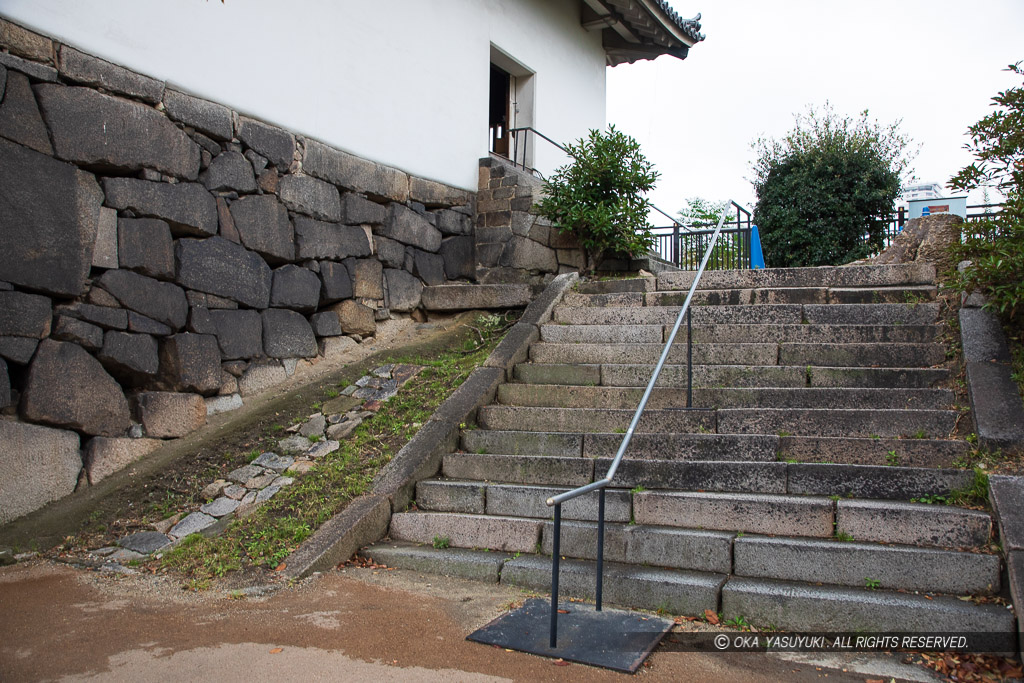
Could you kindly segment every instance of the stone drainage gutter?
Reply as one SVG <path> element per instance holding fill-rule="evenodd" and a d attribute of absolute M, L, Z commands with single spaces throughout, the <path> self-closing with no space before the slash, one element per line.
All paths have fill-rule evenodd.
<path fill-rule="evenodd" d="M 551 320 L 554 308 L 577 279 L 576 272 L 557 276 L 539 296 L 529 304 L 519 322 L 510 330 L 481 367 L 474 370 L 466 381 L 441 405 L 419 431 L 377 475 L 371 492 L 352 500 L 346 508 L 327 521 L 286 560 L 283 574 L 290 578 L 302 578 L 314 572 L 327 570 L 348 559 L 360 548 L 381 539 L 387 534 L 392 513 L 405 511 L 413 499 L 416 483 L 437 474 L 443 457 L 457 448 L 461 427 L 475 420 L 477 409 L 493 401 L 499 385 L 510 379 L 515 365 L 527 359 L 530 345 L 539 339 L 541 325 Z"/>

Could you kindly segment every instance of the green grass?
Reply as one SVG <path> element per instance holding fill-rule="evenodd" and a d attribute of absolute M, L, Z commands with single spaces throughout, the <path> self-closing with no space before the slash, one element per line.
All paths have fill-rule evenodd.
<path fill-rule="evenodd" d="M 845 532 L 836 532 L 834 536 L 835 540 L 843 542 L 851 542 L 855 539 L 851 535 Z"/>
<path fill-rule="evenodd" d="M 411 356 L 393 361 L 427 366 L 376 413 L 355 429 L 338 450 L 320 460 L 317 466 L 243 519 L 235 519 L 219 537 L 209 539 L 196 535 L 163 556 L 163 566 L 182 572 L 188 580 L 205 581 L 249 566 L 276 567 L 320 526 L 355 498 L 371 490 L 373 478 L 427 421 L 433 412 L 485 359 L 500 339 L 495 335 L 485 335 L 486 343 L 481 347 L 475 339 L 468 339 L 463 345 L 426 358 Z M 170 515 L 184 507 L 188 497 L 169 495 L 161 503 L 160 511 Z"/>
<path fill-rule="evenodd" d="M 875 590 L 881 587 L 881 583 L 880 580 L 874 579 L 869 577 L 865 577 L 865 587 L 871 590 Z"/>
<path fill-rule="evenodd" d="M 433 538 L 432 544 L 435 549 L 446 549 L 450 547 L 450 538 L 446 536 L 439 536 L 435 535 Z"/>

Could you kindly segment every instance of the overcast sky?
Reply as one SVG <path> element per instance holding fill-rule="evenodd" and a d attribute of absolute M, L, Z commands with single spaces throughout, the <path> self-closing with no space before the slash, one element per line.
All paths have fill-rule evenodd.
<path fill-rule="evenodd" d="M 793 127 L 793 114 L 830 100 L 837 113 L 855 115 L 868 108 L 870 117 L 886 124 L 902 119 L 901 130 L 921 146 L 912 168 L 917 180 L 943 183 L 973 159 L 963 148 L 967 127 L 989 112 L 991 96 L 1022 81 L 1002 68 L 1024 58 L 1024 0 L 865 0 L 839 2 L 835 0 L 671 0 L 674 7 L 684 17 L 700 12 L 706 40 L 696 45 L 684 61 L 669 57 L 608 69 L 608 122 L 638 139 L 662 176 L 651 200 L 670 213 L 675 213 L 689 196 L 699 196 L 715 200 L 733 198 L 753 209 L 751 142 L 760 136 L 781 138 Z M 970 203 L 981 202 L 981 193 L 972 193 Z"/>

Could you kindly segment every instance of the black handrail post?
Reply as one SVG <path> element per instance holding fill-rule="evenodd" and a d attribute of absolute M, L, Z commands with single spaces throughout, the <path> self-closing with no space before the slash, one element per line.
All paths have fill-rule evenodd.
<path fill-rule="evenodd" d="M 599 494 L 598 517 L 598 525 L 597 566 L 596 571 L 597 575 L 596 592 L 596 611 L 600 612 L 602 608 L 603 568 L 604 536 L 605 510 L 605 488 L 601 488 Z"/>
<path fill-rule="evenodd" d="M 680 264 L 680 226 L 677 224 L 673 226 L 672 249 L 672 257 L 671 261 L 677 268 Z"/>
<path fill-rule="evenodd" d="M 552 552 L 552 589 L 550 623 L 550 648 L 555 649 L 557 641 L 558 598 L 559 584 L 559 565 L 560 543 L 561 509 L 561 503 L 554 505 L 553 545 Z"/>
<path fill-rule="evenodd" d="M 687 408 L 692 408 L 692 308 L 688 308 L 687 311 Z"/>

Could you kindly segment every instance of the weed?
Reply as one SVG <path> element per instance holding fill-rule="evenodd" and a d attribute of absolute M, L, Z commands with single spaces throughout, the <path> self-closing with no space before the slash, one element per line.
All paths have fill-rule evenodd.
<path fill-rule="evenodd" d="M 787 431 L 780 431 L 776 434 L 780 437 L 787 437 L 792 435 L 792 433 Z"/>
<path fill-rule="evenodd" d="M 979 468 L 975 468 L 973 477 L 970 483 L 961 488 L 951 491 L 949 495 L 950 502 L 955 505 L 966 506 L 987 506 L 989 502 L 988 487 L 988 474 L 983 470 Z"/>
<path fill-rule="evenodd" d="M 925 430 L 921 429 L 913 434 L 911 438 L 918 439 L 927 439 L 927 435 Z"/>
<path fill-rule="evenodd" d="M 435 535 L 433 538 L 432 544 L 435 549 L 445 549 L 449 548 L 450 544 L 450 538 L 446 536 L 441 536 Z"/>
<path fill-rule="evenodd" d="M 942 505 L 947 505 L 951 502 L 948 496 L 937 494 L 926 494 L 919 497 L 911 498 L 910 502 L 927 504 Z"/>
<path fill-rule="evenodd" d="M 613 433 L 620 434 L 625 434 L 626 432 L 626 428 L 622 427 L 618 428 L 614 428 Z"/>
<path fill-rule="evenodd" d="M 311 406 L 312 410 L 319 412 L 322 408 L 322 402 L 317 401 L 319 402 L 314 402 Z"/>
<path fill-rule="evenodd" d="M 647 490 L 644 486 L 640 485 L 638 485 L 632 489 L 631 490 L 631 494 L 636 494 L 641 493 Z"/>
<path fill-rule="evenodd" d="M 337 398 L 340 394 L 339 390 L 331 388 L 325 391 L 325 396 L 330 399 Z"/>
<path fill-rule="evenodd" d="M 833 494 L 828 496 L 828 498 L 835 502 L 839 501 L 841 498 L 838 494 Z"/>
<path fill-rule="evenodd" d="M 875 579 L 868 577 L 864 578 L 866 588 L 873 590 L 880 588 L 881 584 L 880 580 Z"/>
<path fill-rule="evenodd" d="M 259 457 L 262 452 L 258 449 L 254 449 L 246 455 L 246 460 L 251 463 Z"/>
<path fill-rule="evenodd" d="M 978 435 L 975 433 L 969 433 L 965 438 L 966 442 L 973 445 L 978 443 Z"/>
<path fill-rule="evenodd" d="M 835 540 L 842 542 L 851 542 L 855 539 L 851 535 L 845 532 L 840 531 L 836 531 L 834 536 Z"/>
<path fill-rule="evenodd" d="M 887 465 L 894 466 L 900 466 L 901 462 L 901 458 L 894 448 L 888 451 L 886 457 L 886 461 Z"/>
<path fill-rule="evenodd" d="M 273 433 L 278 433 L 284 430 L 284 426 L 280 424 L 271 425 L 270 430 Z"/>
<path fill-rule="evenodd" d="M 749 628 L 750 625 L 741 614 L 731 619 L 723 621 L 724 625 L 742 629 Z"/>
<path fill-rule="evenodd" d="M 487 454 L 487 452 L 486 448 L 480 448 L 478 449 L 477 449 L 476 453 L 482 455 Z"/>
<path fill-rule="evenodd" d="M 318 434 L 314 434 L 307 437 L 311 443 L 316 443 L 323 439 L 323 436 Z"/>

